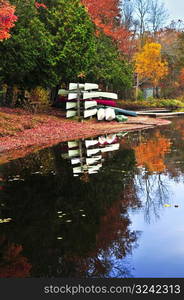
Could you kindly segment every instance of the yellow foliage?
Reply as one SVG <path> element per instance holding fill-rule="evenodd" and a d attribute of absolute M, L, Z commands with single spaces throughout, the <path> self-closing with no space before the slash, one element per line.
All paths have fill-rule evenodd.
<path fill-rule="evenodd" d="M 150 80 L 155 87 L 157 86 L 159 81 L 168 74 L 168 65 L 166 61 L 162 61 L 161 54 L 161 45 L 158 43 L 147 43 L 140 52 L 136 53 L 135 58 L 134 56 L 135 62 L 135 71 L 139 74 L 139 78 L 141 79 L 145 79 Z"/>
<path fill-rule="evenodd" d="M 30 92 L 31 101 L 36 101 L 43 104 L 48 104 L 49 102 L 49 95 L 48 91 L 43 88 L 38 86 L 39 87 L 37 87 Z"/>

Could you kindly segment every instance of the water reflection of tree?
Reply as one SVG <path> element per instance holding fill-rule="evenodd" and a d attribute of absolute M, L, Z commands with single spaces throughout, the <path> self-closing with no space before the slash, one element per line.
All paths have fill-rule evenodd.
<path fill-rule="evenodd" d="M 164 172 L 166 168 L 165 161 L 164 163 L 166 153 L 168 153 L 170 149 L 171 143 L 170 139 L 167 138 L 162 135 L 161 135 L 160 131 L 156 130 L 151 138 L 146 140 L 145 141 L 140 143 L 138 146 L 134 147 L 136 159 L 138 166 L 144 166 L 150 173 L 157 172 L 157 173 Z"/>
<path fill-rule="evenodd" d="M 159 218 L 160 212 L 160 208 L 164 206 L 162 205 L 167 202 L 169 198 L 169 192 L 168 181 L 165 176 L 167 172 L 166 162 L 166 157 L 170 150 L 171 144 L 170 139 L 165 136 L 161 133 L 159 129 L 150 131 L 152 134 L 147 136 L 146 137 L 144 133 L 142 138 L 140 140 L 140 133 L 138 136 L 137 143 L 134 147 L 137 164 L 138 165 L 137 174 L 135 177 L 135 185 L 138 193 L 144 206 L 145 218 L 147 222 L 150 222 L 152 217 Z"/>
<path fill-rule="evenodd" d="M 130 231 L 129 227 L 130 221 L 126 211 L 129 206 L 139 206 L 137 199 L 132 196 L 126 198 L 126 188 L 133 189 L 133 180 L 135 163 L 134 152 L 126 149 L 119 152 L 112 158 L 107 159 L 100 173 L 91 177 L 89 182 L 83 182 L 79 179 L 73 177 L 72 169 L 68 167 L 68 163 L 61 158 L 61 144 L 40 154 L 45 154 L 44 159 L 39 158 L 39 154 L 31 154 L 31 162 L 28 157 L 3 166 L 3 175 L 5 179 L 5 187 L 1 194 L 2 203 L 6 203 L 2 212 L 4 216 L 11 216 L 13 220 L 2 230 L 10 243 L 24 244 L 24 253 L 32 265 L 32 275 L 36 277 L 40 276 L 73 277 L 71 276 L 107 277 L 114 272 L 120 276 L 130 276 L 130 271 L 123 263 L 123 258 L 132 251 L 138 237 L 138 233 Z M 10 180 L 18 174 L 19 178 L 15 180 Z M 58 211 L 63 212 L 59 219 Z"/>
<path fill-rule="evenodd" d="M 144 175 L 141 174 L 143 173 L 138 174 L 135 178 L 135 185 L 140 199 L 141 197 L 142 204 L 144 207 L 145 216 L 145 220 L 150 223 L 150 221 L 154 218 L 152 217 L 159 218 L 160 214 L 160 208 L 166 203 L 168 203 L 170 194 L 169 186 L 167 177 L 161 174 L 151 174 L 147 173 L 145 170 L 143 171 Z"/>
<path fill-rule="evenodd" d="M 130 205 L 129 201 L 125 202 L 125 198 L 114 203 L 104 216 L 101 217 L 99 230 L 96 236 L 96 244 L 94 249 L 88 253 L 88 256 L 84 258 L 80 257 L 73 257 L 74 261 L 76 264 L 79 274 L 88 277 L 107 277 L 111 276 L 116 278 L 131 277 L 131 269 L 124 260 L 127 254 L 132 254 L 132 249 L 136 247 L 136 243 L 139 236 L 139 232 L 131 231 L 129 230 L 130 221 L 128 216 L 126 212 L 126 208 Z M 136 202 L 134 201 L 133 205 L 136 205 Z"/>
<path fill-rule="evenodd" d="M 29 277 L 30 275 L 31 265 L 28 261 L 28 259 L 24 256 L 22 254 L 23 246 L 8 242 L 5 237 L 1 236 L 0 239 L 0 259 L 1 257 L 0 264 L 0 278 L 13 278 L 11 277 L 18 278 L 22 278 Z"/>
<path fill-rule="evenodd" d="M 184 125 L 184 119 L 182 118 L 175 118 L 172 123 L 170 127 L 170 130 L 166 131 L 165 135 L 170 135 L 170 137 L 172 141 L 172 151 L 168 154 L 166 158 L 167 168 L 168 175 L 177 182 L 181 181 L 182 183 L 184 180 L 184 129 L 183 131 Z"/>

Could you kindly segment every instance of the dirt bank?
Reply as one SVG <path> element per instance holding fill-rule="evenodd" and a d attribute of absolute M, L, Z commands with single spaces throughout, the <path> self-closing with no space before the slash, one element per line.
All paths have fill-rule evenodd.
<path fill-rule="evenodd" d="M 113 133 L 123 131 L 133 131 L 151 128 L 158 126 L 167 125 L 171 123 L 170 121 L 162 119 L 158 119 L 147 117 L 129 117 L 128 121 L 122 123 L 114 122 L 99 122 L 95 119 L 90 120 L 80 123 L 76 121 L 65 119 L 60 111 L 51 110 L 49 114 L 35 115 L 28 114 L 22 110 L 0 109 L 0 113 L 6 113 L 6 122 L 7 120 L 7 114 L 11 115 L 11 129 L 12 127 L 12 122 L 19 123 L 19 130 L 11 130 L 9 134 L 5 134 L 0 137 L 0 164 L 16 158 L 22 157 L 32 152 L 58 143 L 64 141 L 104 134 L 109 133 Z M 24 126 L 21 127 L 21 119 L 25 124 L 25 120 L 30 121 L 33 126 L 29 125 L 28 129 Z M 0 133 L 2 129 L 0 125 Z"/>

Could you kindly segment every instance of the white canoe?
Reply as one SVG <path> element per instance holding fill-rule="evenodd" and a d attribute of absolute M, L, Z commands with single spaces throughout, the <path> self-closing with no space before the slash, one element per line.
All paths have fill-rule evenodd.
<path fill-rule="evenodd" d="M 66 114 L 66 118 L 70 118 L 73 117 L 77 115 L 77 111 L 73 110 L 68 110 Z"/>
<path fill-rule="evenodd" d="M 77 99 L 78 95 L 77 93 L 69 93 L 68 96 L 68 100 L 72 100 Z"/>
<path fill-rule="evenodd" d="M 78 83 L 70 83 L 69 86 L 69 90 L 77 90 L 78 87 Z M 84 88 L 85 84 L 79 84 L 79 89 L 80 89 Z"/>
<path fill-rule="evenodd" d="M 75 174 L 82 173 L 83 171 L 82 167 L 74 167 L 73 170 L 74 175 Z"/>
<path fill-rule="evenodd" d="M 101 160 L 102 156 L 95 156 L 97 157 L 87 158 L 86 159 L 86 163 L 87 165 L 91 165 L 95 163 L 100 160 Z"/>
<path fill-rule="evenodd" d="M 85 140 L 85 144 L 86 148 L 87 148 L 94 145 L 98 144 L 98 140 Z"/>
<path fill-rule="evenodd" d="M 73 158 L 72 160 L 71 158 L 71 163 L 72 165 L 81 163 L 81 159 L 79 158 Z"/>
<path fill-rule="evenodd" d="M 84 92 L 83 95 L 83 99 L 99 98 L 107 98 L 116 100 L 118 99 L 118 95 L 114 93 L 104 92 Z"/>
<path fill-rule="evenodd" d="M 73 148 L 78 147 L 79 144 L 78 141 L 69 141 L 68 144 L 68 148 Z"/>
<path fill-rule="evenodd" d="M 98 108 L 97 117 L 98 121 L 100 121 L 104 120 L 105 116 L 105 109 L 101 108 L 99 110 Z"/>
<path fill-rule="evenodd" d="M 90 83 L 86 83 L 84 84 L 79 84 L 79 88 L 82 89 L 87 90 L 91 90 L 98 89 L 99 87 L 99 85 L 98 84 Z M 69 86 L 69 90 L 76 90 L 78 88 L 78 84 L 76 83 L 70 83 Z"/>
<path fill-rule="evenodd" d="M 77 107 L 77 103 L 75 102 L 66 102 L 66 109 L 78 108 Z"/>
<path fill-rule="evenodd" d="M 85 110 L 84 113 L 84 118 L 86 118 L 97 114 L 97 109 L 95 108 L 96 109 Z"/>
<path fill-rule="evenodd" d="M 95 101 L 85 101 L 83 102 L 82 100 L 81 104 L 84 104 L 84 109 L 89 109 L 89 108 L 97 106 L 97 102 Z M 78 108 L 77 107 L 77 102 L 67 102 L 66 105 L 66 109 Z"/>
<path fill-rule="evenodd" d="M 97 109 L 96 108 L 94 109 L 85 110 L 84 113 L 84 118 L 89 118 L 87 117 L 93 116 L 97 114 Z M 76 116 L 77 116 L 77 110 L 68 110 L 66 113 L 66 118 L 70 118 Z"/>
<path fill-rule="evenodd" d="M 95 101 L 85 101 L 84 104 L 84 108 L 87 109 L 92 107 L 97 106 L 97 102 Z"/>
<path fill-rule="evenodd" d="M 115 119 L 116 115 L 115 114 L 115 110 L 112 108 L 106 108 L 105 111 L 105 117 L 106 121 L 111 121 Z"/>
<path fill-rule="evenodd" d="M 97 149 L 87 149 L 87 155 L 88 157 L 96 154 L 102 150 L 99 148 L 95 148 Z"/>
<path fill-rule="evenodd" d="M 119 143 L 115 144 L 109 145 L 103 148 L 101 148 L 101 151 L 102 153 L 107 152 L 119 150 L 120 146 L 120 144 Z"/>
<path fill-rule="evenodd" d="M 80 155 L 80 153 L 79 149 L 75 149 L 77 150 L 69 150 L 68 153 L 69 157 L 74 157 Z"/>
<path fill-rule="evenodd" d="M 89 170 L 94 171 L 98 171 L 102 166 L 102 164 L 100 164 L 93 166 L 89 166 Z"/>

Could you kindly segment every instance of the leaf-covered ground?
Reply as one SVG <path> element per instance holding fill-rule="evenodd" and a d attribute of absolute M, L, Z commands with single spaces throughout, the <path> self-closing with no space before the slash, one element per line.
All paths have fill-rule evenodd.
<path fill-rule="evenodd" d="M 3 163 L 11 159 L 21 157 L 33 151 L 49 146 L 51 146 L 60 142 L 79 138 L 83 138 L 102 134 L 123 131 L 130 131 L 138 129 L 148 128 L 159 125 L 165 125 L 171 122 L 161 119 L 155 119 L 147 117 L 129 117 L 128 121 L 121 123 L 117 123 L 116 121 L 108 122 L 103 121 L 99 122 L 95 118 L 91 120 L 80 122 L 66 119 L 61 111 L 53 109 L 47 114 L 32 114 L 20 109 L 0 108 L 0 163 Z"/>

